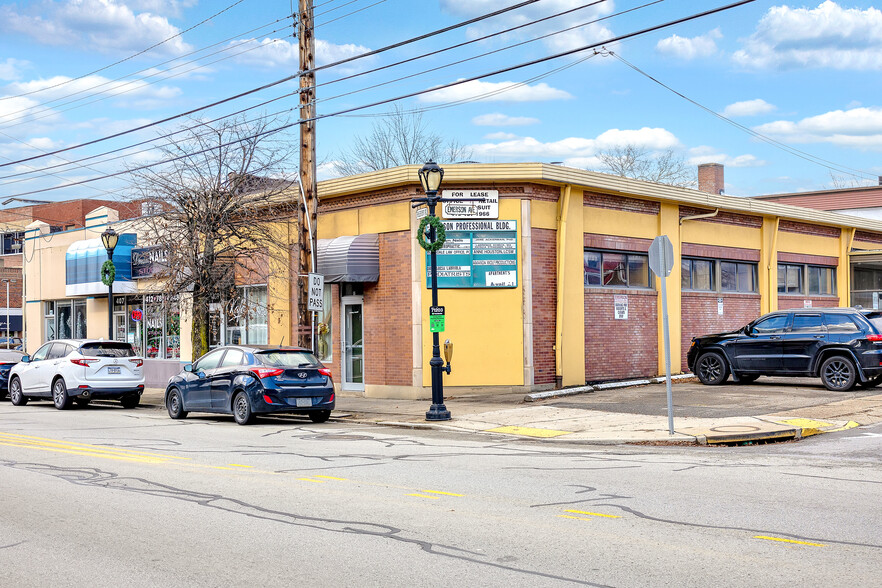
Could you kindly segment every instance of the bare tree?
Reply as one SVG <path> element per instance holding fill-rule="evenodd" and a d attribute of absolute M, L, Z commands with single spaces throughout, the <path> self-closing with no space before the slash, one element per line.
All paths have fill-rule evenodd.
<path fill-rule="evenodd" d="M 453 162 L 469 159 L 472 155 L 472 151 L 454 139 L 445 141 L 443 137 L 428 128 L 420 112 L 409 112 L 395 104 L 392 113 L 373 124 L 371 132 L 365 136 L 356 136 L 353 140 L 350 148 L 338 156 L 334 164 L 335 171 L 342 175 L 351 175 L 411 164 L 421 164 L 428 161 Z"/>
<path fill-rule="evenodd" d="M 659 152 L 653 152 L 643 147 L 630 144 L 599 152 L 598 156 L 604 167 L 601 171 L 612 174 L 646 181 L 683 187 L 694 187 L 697 183 L 695 167 L 689 165 L 683 158 L 678 156 L 670 149 Z"/>
<path fill-rule="evenodd" d="M 270 117 L 249 122 L 241 118 L 191 126 L 179 138 L 158 148 L 167 164 L 143 169 L 133 168 L 130 173 L 132 198 L 150 203 L 149 212 L 140 219 L 137 229 L 148 244 L 159 247 L 166 260 L 156 278 L 165 293 L 191 293 L 193 325 L 191 336 L 194 358 L 209 349 L 210 304 L 223 302 L 242 312 L 242 301 L 236 298 L 236 280 L 247 284 L 266 283 L 274 272 L 287 275 L 290 246 L 286 224 L 299 210 L 288 194 L 292 184 L 282 167 L 296 152 L 296 146 L 277 134 L 261 134 L 283 123 Z"/>
<path fill-rule="evenodd" d="M 851 176 L 840 174 L 835 174 L 832 170 L 828 170 L 831 180 L 830 187 L 833 189 L 843 189 L 873 186 L 872 182 L 853 175 Z"/>

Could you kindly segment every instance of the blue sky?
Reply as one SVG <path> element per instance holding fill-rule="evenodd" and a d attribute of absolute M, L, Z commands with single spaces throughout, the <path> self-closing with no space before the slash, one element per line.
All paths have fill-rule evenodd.
<path fill-rule="evenodd" d="M 428 128 L 470 147 L 473 159 L 484 162 L 557 161 L 576 167 L 600 169 L 597 152 L 631 143 L 653 153 L 670 148 L 691 163 L 716 162 L 725 164 L 727 193 L 744 196 L 876 183 L 882 172 L 882 81 L 882 13 L 872 2 L 816 0 L 800 4 L 762 1 L 609 45 L 597 55 L 582 53 L 405 100 L 402 107 L 422 110 Z M 291 36 L 292 0 L 23 0 L 0 2 L 0 164 L 93 139 L 159 119 L 274 81 L 297 71 L 297 43 Z M 486 21 L 320 73 L 317 112 L 326 114 L 476 76 L 566 50 L 609 39 L 726 4 L 691 0 L 608 0 L 538 24 L 409 63 L 335 83 L 338 78 L 444 48 L 589 3 L 582 0 L 543 0 Z M 317 57 L 320 64 L 352 56 L 515 4 L 508 0 L 315 0 Z M 121 170 L 123 160 L 34 172 L 64 160 L 52 157 L 0 168 L 0 199 Z M 322 178 L 332 176 L 331 164 L 356 135 L 366 134 L 390 104 L 318 122 L 318 147 Z M 49 200 L 115 196 L 123 186 L 119 177 L 23 197 Z M 211 119 L 291 92 L 291 82 L 203 112 Z M 68 159 L 94 155 L 157 136 L 162 130 L 155 128 L 62 155 Z M 128 152 L 127 163 L 150 162 L 155 155 L 141 147 Z M 296 107 L 296 95 L 265 106 L 268 113 Z M 491 51 L 496 53 L 426 73 L 422 72 Z M 182 35 L 138 55 L 142 50 L 184 31 Z M 647 77 L 654 78 L 701 106 L 682 98 Z M 542 36 L 546 38 L 495 51 Z M 645 72 L 639 74 L 616 56 Z"/>

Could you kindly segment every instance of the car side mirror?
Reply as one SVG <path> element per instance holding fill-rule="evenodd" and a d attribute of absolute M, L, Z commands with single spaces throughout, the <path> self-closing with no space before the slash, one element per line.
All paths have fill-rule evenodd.
<path fill-rule="evenodd" d="M 183 370 L 186 372 L 192 372 L 193 370 L 193 365 L 189 363 L 183 366 Z"/>
<path fill-rule="evenodd" d="M 30 363 L 30 356 L 28 355 L 23 355 L 20 360 L 20 362 L 25 363 Z"/>

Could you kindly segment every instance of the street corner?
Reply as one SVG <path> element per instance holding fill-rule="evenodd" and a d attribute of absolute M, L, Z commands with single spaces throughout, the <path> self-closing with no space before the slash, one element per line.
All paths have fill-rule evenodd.
<path fill-rule="evenodd" d="M 678 427 L 676 432 L 705 439 L 708 445 L 719 445 L 776 442 L 792 440 L 800 436 L 800 428 L 795 425 L 768 421 L 753 417 L 735 417 L 726 419 L 721 419 L 711 424 L 687 427 Z"/>
<path fill-rule="evenodd" d="M 776 419 L 772 417 L 769 419 L 780 425 L 795 427 L 800 430 L 799 438 L 802 438 L 820 434 L 838 432 L 858 427 L 859 423 L 855 421 L 833 420 L 820 420 L 805 418 L 796 418 Z"/>

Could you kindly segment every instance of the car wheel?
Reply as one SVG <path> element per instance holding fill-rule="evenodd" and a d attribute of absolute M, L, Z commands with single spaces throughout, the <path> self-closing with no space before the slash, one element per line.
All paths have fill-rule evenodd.
<path fill-rule="evenodd" d="M 252 411 L 250 400 L 245 392 L 241 391 L 235 395 L 233 403 L 233 416 L 238 425 L 247 425 L 252 423 L 254 419 L 254 415 Z"/>
<path fill-rule="evenodd" d="M 321 411 L 316 411 L 308 413 L 310 420 L 314 423 L 324 423 L 330 418 L 331 412 L 330 410 L 323 410 Z"/>
<path fill-rule="evenodd" d="M 87 398 L 77 397 L 73 400 L 78 407 L 83 408 L 87 407 L 90 403 L 91 402 L 91 398 Z"/>
<path fill-rule="evenodd" d="M 140 394 L 131 394 L 121 398 L 120 401 L 123 408 L 130 409 L 137 407 L 140 403 Z"/>
<path fill-rule="evenodd" d="M 18 377 L 14 377 L 10 382 L 9 389 L 10 400 L 13 405 L 18 406 L 27 405 L 28 399 L 23 393 L 21 383 Z"/>
<path fill-rule="evenodd" d="M 706 385 L 719 385 L 726 381 L 729 375 L 729 370 L 726 361 L 720 353 L 714 352 L 706 352 L 699 357 L 696 363 L 696 367 L 695 374 L 702 383 Z"/>
<path fill-rule="evenodd" d="M 856 379 L 856 368 L 853 362 L 845 356 L 833 356 L 826 359 L 821 365 L 820 374 L 823 383 L 827 389 L 834 391 L 846 391 L 851 389 L 855 385 Z"/>
<path fill-rule="evenodd" d="M 168 393 L 166 400 L 166 405 L 170 418 L 175 419 L 183 419 L 187 417 L 188 413 L 184 408 L 180 392 L 177 388 L 172 388 Z"/>
<path fill-rule="evenodd" d="M 66 385 L 62 378 L 57 378 L 53 384 L 52 391 L 53 402 L 56 408 L 60 410 L 65 410 L 71 407 L 72 400 L 67 391 Z"/>

